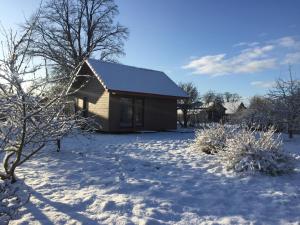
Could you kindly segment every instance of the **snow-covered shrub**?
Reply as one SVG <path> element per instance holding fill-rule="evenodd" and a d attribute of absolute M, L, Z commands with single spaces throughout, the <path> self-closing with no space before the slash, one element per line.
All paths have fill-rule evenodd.
<path fill-rule="evenodd" d="M 211 126 L 210 128 L 199 130 L 196 133 L 196 137 L 192 147 L 196 150 L 198 150 L 204 152 L 208 154 L 215 154 L 221 151 L 223 151 L 226 145 L 226 140 L 231 137 L 234 131 L 234 129 L 230 127 L 226 127 L 218 124 L 218 125 Z"/>
<path fill-rule="evenodd" d="M 226 145 L 224 150 L 221 154 L 221 160 L 225 165 L 229 169 L 231 169 L 237 172 L 256 172 L 256 171 L 272 175 L 276 175 L 284 173 L 293 170 L 293 165 L 291 157 L 286 154 L 282 151 L 282 143 L 280 135 L 275 135 L 275 129 L 270 129 L 265 132 L 252 131 L 248 129 L 242 129 L 226 141 Z"/>

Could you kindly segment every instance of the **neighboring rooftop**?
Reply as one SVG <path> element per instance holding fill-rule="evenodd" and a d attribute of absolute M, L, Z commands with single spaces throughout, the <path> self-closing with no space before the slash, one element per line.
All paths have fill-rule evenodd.
<path fill-rule="evenodd" d="M 228 114 L 233 114 L 237 112 L 240 107 L 245 107 L 243 103 L 244 102 L 238 101 L 236 102 L 225 102 L 223 105 L 226 109 L 225 113 Z"/>
<path fill-rule="evenodd" d="M 239 101 L 235 102 L 225 102 L 220 105 L 222 106 L 226 109 L 225 112 L 227 114 L 233 114 L 237 112 L 239 110 L 245 109 L 246 108 L 242 101 Z M 215 103 L 214 102 L 211 102 L 207 103 L 203 103 L 199 109 L 206 109 L 210 107 L 214 106 Z"/>
<path fill-rule="evenodd" d="M 168 96 L 179 97 L 188 97 L 186 93 L 180 88 L 164 73 L 160 71 L 139 68 L 120 64 L 100 61 L 101 60 L 89 59 L 86 62 L 100 79 L 108 90 L 113 91 L 119 91 L 151 94 Z"/>

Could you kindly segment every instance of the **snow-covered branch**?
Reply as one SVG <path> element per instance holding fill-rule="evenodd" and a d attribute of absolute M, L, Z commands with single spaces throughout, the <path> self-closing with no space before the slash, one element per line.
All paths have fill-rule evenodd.
<path fill-rule="evenodd" d="M 4 171 L 0 176 L 3 179 L 9 179 L 13 182 L 16 182 L 15 169 L 30 159 L 47 145 L 47 143 L 59 140 L 73 129 L 82 125 L 86 121 L 80 116 L 80 112 L 75 113 L 72 109 L 74 105 L 69 88 L 73 81 L 78 68 L 75 68 L 74 72 L 67 76 L 70 79 L 61 82 L 61 78 L 50 78 L 46 75 L 41 74 L 40 65 L 33 65 L 31 56 L 29 56 L 28 51 L 29 47 L 32 43 L 32 27 L 28 27 L 21 35 L 11 32 L 4 32 L 6 39 L 6 44 L 7 48 L 0 60 L 0 102 L 1 106 L 0 111 L 0 151 L 5 154 L 3 163 Z M 32 72 L 39 72 L 38 78 L 32 79 Z"/>

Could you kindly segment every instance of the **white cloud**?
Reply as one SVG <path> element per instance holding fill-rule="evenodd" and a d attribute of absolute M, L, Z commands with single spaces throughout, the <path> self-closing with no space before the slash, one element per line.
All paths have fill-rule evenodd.
<path fill-rule="evenodd" d="M 235 73 L 252 73 L 262 71 L 262 70 L 275 68 L 276 64 L 276 60 L 271 58 L 272 59 L 268 59 L 260 60 L 250 61 L 246 63 L 242 64 L 244 65 L 239 65 L 236 69 Z"/>
<path fill-rule="evenodd" d="M 250 47 L 258 46 L 260 43 L 258 42 L 252 42 L 248 44 Z"/>
<path fill-rule="evenodd" d="M 246 42 L 240 42 L 235 44 L 234 43 L 233 47 L 243 47 L 248 45 L 248 43 Z"/>
<path fill-rule="evenodd" d="M 193 69 L 195 74 L 203 74 L 201 73 L 208 74 L 218 74 L 223 73 L 227 70 L 226 65 L 224 65 L 223 61 L 225 57 L 225 54 L 220 54 L 218 55 L 210 55 L 206 56 L 196 59 L 192 60 L 188 65 L 183 66 L 184 69 Z"/>
<path fill-rule="evenodd" d="M 238 43 L 233 45 L 233 47 L 246 47 L 244 46 L 252 47 L 260 45 L 259 44 L 259 42 L 240 42 Z"/>
<path fill-rule="evenodd" d="M 259 57 L 263 57 L 267 56 L 266 53 L 271 51 L 275 48 L 274 47 L 273 45 L 265 45 L 267 46 L 259 47 L 249 48 L 242 50 L 242 53 L 238 56 L 242 59 L 254 59 Z"/>
<path fill-rule="evenodd" d="M 263 42 L 241 42 L 232 46 L 240 48 L 239 52 L 232 56 L 229 56 L 225 53 L 190 58 L 188 63 L 181 68 L 192 70 L 192 74 L 204 74 L 212 76 L 217 76 L 231 74 L 235 74 L 254 73 L 270 69 L 276 68 L 277 65 L 284 64 L 300 64 L 300 41 L 299 37 L 293 36 L 287 36 L 280 38 Z"/>
<path fill-rule="evenodd" d="M 290 53 L 286 54 L 283 64 L 300 64 L 300 52 L 293 52 L 295 53 Z"/>
<path fill-rule="evenodd" d="M 270 88 L 274 87 L 275 83 L 275 81 L 254 81 L 250 83 L 251 85 L 259 88 Z"/>
<path fill-rule="evenodd" d="M 288 36 L 275 40 L 274 44 L 275 43 L 282 47 L 289 48 L 299 48 L 300 46 L 300 41 L 296 40 L 296 38 L 291 36 Z"/>
<path fill-rule="evenodd" d="M 194 70 L 193 71 L 194 74 L 205 74 L 215 76 L 231 74 L 244 73 L 251 73 L 261 71 L 267 69 L 274 68 L 276 64 L 276 59 L 268 57 L 267 53 L 273 50 L 274 46 L 272 45 L 265 45 L 267 46 L 247 48 L 241 51 L 238 55 L 231 57 L 226 57 L 226 54 L 221 54 L 204 56 L 196 59 L 191 60 L 188 64 L 181 68 Z"/>

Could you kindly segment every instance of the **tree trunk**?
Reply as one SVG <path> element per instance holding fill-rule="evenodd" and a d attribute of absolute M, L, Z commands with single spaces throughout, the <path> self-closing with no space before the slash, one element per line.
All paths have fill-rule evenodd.
<path fill-rule="evenodd" d="M 289 138 L 292 139 L 293 137 L 293 125 L 292 124 L 288 124 L 288 130 Z"/>
<path fill-rule="evenodd" d="M 11 165 L 10 166 L 10 161 L 11 157 L 12 157 L 16 154 L 13 152 L 9 152 L 8 154 L 7 152 L 3 160 L 3 166 L 5 173 L 6 174 L 2 174 L 1 177 L 2 180 L 11 180 L 12 183 L 16 182 L 15 171 L 15 167 L 13 167 L 13 166 L 15 162 Z"/>
<path fill-rule="evenodd" d="M 184 110 L 183 113 L 184 124 L 184 128 L 187 128 L 188 118 L 187 114 L 187 110 Z"/>
<path fill-rule="evenodd" d="M 293 138 L 293 130 L 289 129 L 288 132 L 290 140 L 291 139 Z"/>
<path fill-rule="evenodd" d="M 15 172 L 15 168 L 10 175 L 11 179 L 11 183 L 15 183 L 17 180 L 15 174 L 14 170 Z"/>
<path fill-rule="evenodd" d="M 60 152 L 61 148 L 61 140 L 59 138 L 57 141 L 57 152 Z"/>
<path fill-rule="evenodd" d="M 0 175 L 0 179 L 3 180 L 9 180 L 12 182 L 10 183 L 15 183 L 17 181 L 15 173 L 15 170 L 13 170 L 8 173 L 4 173 L 6 174 L 2 173 Z"/>

